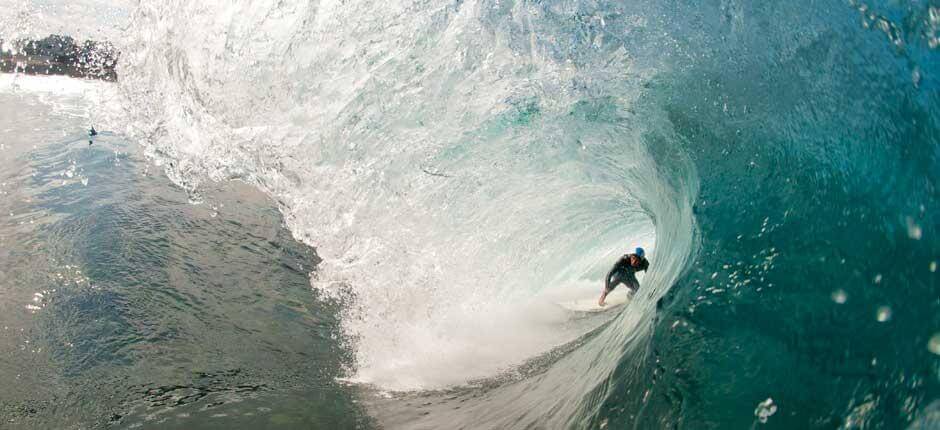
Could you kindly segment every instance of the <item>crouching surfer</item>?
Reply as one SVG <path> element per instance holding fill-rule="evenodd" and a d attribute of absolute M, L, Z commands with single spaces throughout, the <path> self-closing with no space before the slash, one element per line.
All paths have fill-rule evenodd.
<path fill-rule="evenodd" d="M 645 252 L 643 248 L 637 247 L 634 253 L 623 255 L 615 264 L 605 278 L 605 288 L 598 302 L 601 307 L 605 306 L 605 299 L 609 293 L 621 283 L 625 285 L 634 293 L 639 289 L 639 284 L 635 276 L 636 271 L 646 271 L 649 265 L 648 261 L 645 257 Z"/>

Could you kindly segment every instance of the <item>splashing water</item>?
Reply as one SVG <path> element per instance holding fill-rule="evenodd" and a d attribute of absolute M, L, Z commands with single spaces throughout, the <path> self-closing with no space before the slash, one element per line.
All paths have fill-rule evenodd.
<path fill-rule="evenodd" d="M 345 379 L 392 394 L 371 409 L 387 427 L 607 428 L 745 428 L 757 421 L 785 428 L 860 426 L 902 428 L 929 418 L 936 402 L 936 259 L 938 142 L 936 8 L 918 3 L 752 4 L 737 2 L 544 2 L 480 1 L 306 2 L 141 2 L 131 16 L 120 68 L 121 112 L 108 114 L 110 125 L 143 142 L 154 161 L 198 203 L 206 183 L 234 179 L 254 185 L 275 199 L 294 237 L 316 248 L 323 261 L 311 275 L 312 287 L 343 304 L 342 340 L 354 353 Z M 593 317 L 572 316 L 552 303 L 572 297 L 596 297 L 612 261 L 635 245 L 649 248 L 651 267 L 634 299 L 625 307 Z M 771 399 L 752 409 L 770 391 L 786 411 L 777 415 Z"/>
<path fill-rule="evenodd" d="M 533 6 L 467 2 L 458 7 L 402 2 L 376 12 L 369 3 L 273 4 L 258 2 L 238 5 L 180 3 L 142 7 L 135 18 L 139 48 L 122 85 L 131 101 L 159 97 L 141 105 L 138 135 L 151 136 L 153 155 L 174 161 L 174 180 L 195 191 L 203 178 L 246 180 L 276 196 L 296 237 L 316 247 L 324 260 L 313 279 L 314 287 L 351 300 L 344 327 L 357 352 L 353 379 L 392 389 L 438 388 L 492 375 L 575 338 L 591 327 L 569 327 L 566 316 L 545 299 L 549 291 L 584 287 L 595 295 L 608 264 L 634 245 L 660 248 L 661 238 L 654 235 L 650 206 L 679 213 L 690 192 L 667 190 L 639 138 L 646 128 L 625 119 L 640 89 L 636 85 L 652 73 L 617 46 L 602 46 L 590 53 L 580 51 L 587 40 L 557 40 L 559 22 L 534 18 L 549 11 Z M 665 257 L 653 252 L 654 270 L 673 268 L 647 280 L 651 298 L 663 293 L 689 251 L 690 218 L 656 214 L 681 233 Z M 608 70 L 612 61 L 622 65 L 619 71 Z M 630 20 L 605 25 L 633 26 Z"/>

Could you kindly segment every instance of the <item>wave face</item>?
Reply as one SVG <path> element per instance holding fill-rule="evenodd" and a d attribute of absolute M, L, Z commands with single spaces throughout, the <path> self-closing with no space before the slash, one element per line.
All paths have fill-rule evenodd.
<path fill-rule="evenodd" d="M 151 154 L 197 201 L 201 182 L 237 179 L 254 184 L 276 199 L 294 236 L 315 247 L 323 262 L 312 276 L 313 286 L 347 303 L 342 332 L 355 354 L 348 379 L 383 390 L 421 392 L 471 385 L 461 409 L 427 415 L 393 412 L 411 426 L 563 427 L 692 424 L 737 428 L 751 424 L 753 406 L 771 396 L 792 411 L 769 418 L 783 423 L 910 422 L 920 412 L 937 377 L 905 370 L 931 359 L 925 344 L 937 324 L 928 264 L 936 253 L 936 231 L 937 111 L 936 8 L 921 6 L 800 4 L 762 6 L 731 2 L 630 2 L 396 1 L 380 3 L 354 1 L 143 2 L 134 14 L 121 72 L 129 133 L 145 140 Z M 576 291 L 596 293 L 612 260 L 637 244 L 651 249 L 651 269 L 636 300 L 610 317 L 574 321 L 550 302 Z M 857 342 L 904 329 L 908 355 L 860 350 Z M 870 375 L 860 390 L 839 374 L 838 354 L 847 354 L 851 374 Z M 870 279 L 908 286 L 905 295 L 871 292 Z M 748 367 L 754 380 L 735 381 L 736 363 L 780 363 L 766 368 Z M 877 390 L 885 388 L 912 402 L 899 414 Z M 912 268 L 876 267 L 872 255 L 909 260 Z M 824 381 L 807 392 L 830 392 L 812 406 L 797 382 Z M 874 315 L 891 306 L 898 310 L 891 327 Z M 915 328 L 916 318 L 933 318 L 934 326 Z M 819 339 L 844 339 L 823 348 Z M 825 317 L 844 325 L 834 331 Z"/>

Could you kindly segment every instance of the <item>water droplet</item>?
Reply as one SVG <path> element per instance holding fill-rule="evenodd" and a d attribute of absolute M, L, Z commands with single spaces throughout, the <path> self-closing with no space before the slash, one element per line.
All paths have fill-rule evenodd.
<path fill-rule="evenodd" d="M 764 401 L 759 403 L 756 408 L 754 412 L 755 415 L 761 423 L 766 423 L 769 417 L 773 415 L 777 412 L 777 406 L 773 402 L 772 398 L 768 398 Z"/>
<path fill-rule="evenodd" d="M 836 289 L 838 290 L 833 291 L 831 295 L 832 300 L 836 303 L 839 304 L 844 304 L 847 300 L 847 294 L 844 290 L 840 289 Z"/>
<path fill-rule="evenodd" d="M 908 235 L 911 239 L 920 240 L 922 237 L 923 232 L 921 227 L 915 222 L 913 218 L 908 216 L 906 219 Z"/>
<path fill-rule="evenodd" d="M 882 306 L 878 308 L 876 317 L 879 322 L 886 322 L 890 320 L 892 315 L 892 309 L 888 306 Z"/>
<path fill-rule="evenodd" d="M 940 332 L 937 332 L 929 339 L 928 344 L 928 350 L 936 355 L 940 355 Z"/>

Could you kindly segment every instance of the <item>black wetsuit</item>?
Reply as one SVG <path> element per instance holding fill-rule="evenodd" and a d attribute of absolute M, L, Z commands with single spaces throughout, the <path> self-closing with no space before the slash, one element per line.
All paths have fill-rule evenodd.
<path fill-rule="evenodd" d="M 639 267 L 633 267 L 630 263 L 630 258 L 632 254 L 626 254 L 620 258 L 607 275 L 605 279 L 605 288 L 608 293 L 622 283 L 635 292 L 640 286 L 634 274 L 638 271 L 643 271 L 647 270 L 649 263 L 645 258 L 639 257 L 640 262 Z"/>

